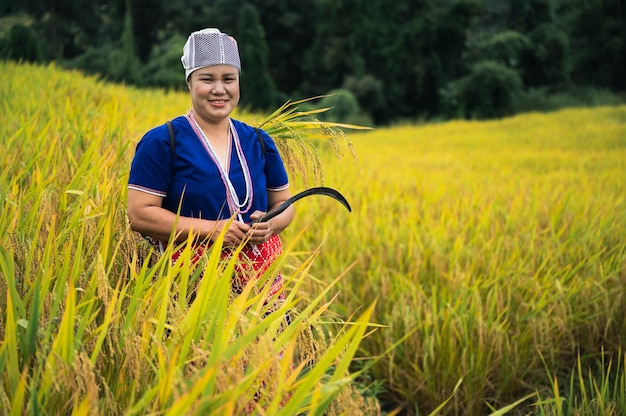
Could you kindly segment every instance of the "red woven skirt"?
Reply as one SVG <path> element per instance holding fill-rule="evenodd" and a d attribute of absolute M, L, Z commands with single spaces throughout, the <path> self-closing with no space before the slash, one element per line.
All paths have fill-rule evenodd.
<path fill-rule="evenodd" d="M 252 279 L 259 279 L 268 269 L 280 255 L 283 251 L 282 243 L 278 235 L 274 234 L 266 243 L 256 245 L 246 244 L 239 253 L 237 262 L 235 266 L 235 274 L 232 285 L 235 292 L 240 293 L 248 282 Z M 284 294 L 282 290 L 283 284 L 282 276 L 279 271 L 272 281 L 267 296 L 268 300 L 278 302 L 277 307 L 284 299 Z M 192 265 L 195 265 L 202 257 L 205 252 L 212 246 L 212 242 L 195 245 L 191 260 Z M 229 260 L 235 254 L 235 250 L 230 248 L 224 248 L 221 253 L 222 260 Z M 172 256 L 172 263 L 176 262 L 184 250 L 184 247 L 174 252 Z M 262 286 L 259 291 L 264 289 Z"/>

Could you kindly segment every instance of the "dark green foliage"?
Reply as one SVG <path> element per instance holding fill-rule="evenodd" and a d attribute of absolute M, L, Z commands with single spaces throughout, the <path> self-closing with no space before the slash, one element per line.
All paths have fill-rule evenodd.
<path fill-rule="evenodd" d="M 470 1 L 459 1 L 447 10 L 443 10 L 433 26 L 434 33 L 432 43 L 433 48 L 442 63 L 442 68 L 445 72 L 446 78 L 454 78 L 464 73 L 465 68 L 460 58 L 466 48 L 467 32 L 474 18 L 480 14 L 480 7 L 476 2 Z"/>
<path fill-rule="evenodd" d="M 38 62 L 42 60 L 41 47 L 37 35 L 33 29 L 27 26 L 18 24 L 10 28 L 8 37 L 3 43 L 1 50 L 1 55 L 2 57 L 10 60 L 32 62 Z"/>
<path fill-rule="evenodd" d="M 74 59 L 66 61 L 68 66 L 74 68 L 79 69 L 87 73 L 96 73 L 102 75 L 105 79 L 116 82 L 121 82 L 139 85 L 143 85 L 140 78 L 141 68 L 141 63 L 136 55 L 136 50 L 135 41 L 133 35 L 133 25 L 131 17 L 130 0 L 126 0 L 128 8 L 123 23 L 121 37 L 114 42 L 107 43 L 97 47 L 90 47 L 82 54 Z"/>
<path fill-rule="evenodd" d="M 97 47 L 90 47 L 81 55 L 71 60 L 66 61 L 65 65 L 70 68 L 77 69 L 88 74 L 99 74 L 105 77 L 110 73 L 111 57 L 117 52 L 117 48 L 110 44 Z"/>
<path fill-rule="evenodd" d="M 276 88 L 273 80 L 269 72 L 268 63 L 269 53 L 265 38 L 265 33 L 260 23 L 259 15 L 255 7 L 250 4 L 246 4 L 240 9 L 239 16 L 238 35 L 237 39 L 242 66 L 242 72 L 240 81 L 241 87 L 241 105 L 256 110 L 268 110 L 279 104 L 276 99 Z"/>
<path fill-rule="evenodd" d="M 254 2 L 260 16 L 260 20 L 266 35 L 266 40 L 269 52 L 269 70 L 278 90 L 293 93 L 297 91 L 302 82 L 310 75 L 304 71 L 303 61 L 315 38 L 316 27 L 323 17 L 320 13 L 320 0 L 265 0 Z M 318 90 L 316 94 L 325 92 Z M 286 100 L 281 99 L 281 103 Z"/>
<path fill-rule="evenodd" d="M 350 91 L 343 89 L 338 89 L 332 91 L 325 97 L 320 100 L 320 107 L 324 108 L 331 107 L 331 109 L 320 115 L 320 119 L 331 121 L 341 120 L 342 122 L 351 123 L 359 117 L 360 109 L 357 99 Z"/>
<path fill-rule="evenodd" d="M 515 106 L 515 111 L 520 112 L 539 111 L 544 112 L 557 110 L 562 108 L 603 106 L 608 105 L 618 105 L 624 102 L 624 98 L 608 90 L 598 89 L 591 87 L 586 87 L 582 88 L 578 88 L 561 91 L 555 93 L 544 88 L 530 89 L 522 93 Z"/>
<path fill-rule="evenodd" d="M 497 118 L 511 114 L 522 91 L 522 81 L 518 72 L 498 63 L 491 61 L 483 61 L 473 67 L 469 75 L 459 80 L 457 88 L 458 94 L 458 106 L 466 117 L 477 119 Z"/>
<path fill-rule="evenodd" d="M 549 22 L 554 22 L 555 18 L 555 14 L 556 0 L 510 0 L 509 27 L 516 29 L 522 32 L 528 32 L 538 25 Z"/>
<path fill-rule="evenodd" d="M 463 47 L 466 29 L 477 9 L 472 2 L 461 1 L 449 2 L 445 5 L 427 0 L 389 2 L 380 0 L 323 1 L 321 14 L 323 18 L 319 23 L 315 41 L 309 52 L 305 63 L 308 76 L 303 82 L 302 89 L 304 95 L 311 95 L 322 89 L 327 91 L 342 85 L 349 76 L 359 77 L 370 74 L 382 82 L 385 90 L 386 105 L 383 111 L 364 105 L 364 110 L 375 115 L 378 121 L 385 123 L 396 117 L 413 117 L 419 114 L 435 114 L 438 110 L 438 88 L 446 77 L 461 75 L 463 70 L 460 57 Z"/>
<path fill-rule="evenodd" d="M 127 0 L 120 5 L 118 13 L 124 22 L 124 26 L 129 25 L 126 21 L 129 8 L 132 16 L 133 52 L 134 56 L 142 61 L 146 61 L 151 53 L 152 47 L 156 42 L 159 37 L 159 32 L 167 27 L 170 19 L 179 13 L 176 9 L 172 13 L 168 10 L 172 2 L 167 0 L 132 0 L 132 9 Z"/>
<path fill-rule="evenodd" d="M 593 0 L 589 1 L 573 0 L 568 3 L 567 24 L 570 32 L 571 56 L 573 63 L 572 79 L 578 84 L 609 88 L 622 92 L 626 91 L 626 3 L 618 0 Z"/>
<path fill-rule="evenodd" d="M 486 39 L 481 46 L 480 54 L 483 60 L 491 60 L 512 68 L 519 68 L 522 63 L 522 58 L 527 55 L 532 48 L 532 42 L 528 37 L 516 31 L 509 30 L 494 35 Z"/>
<path fill-rule="evenodd" d="M 566 84 L 569 80 L 569 75 L 571 70 L 569 48 L 569 40 L 567 34 L 555 25 L 550 23 L 545 23 L 536 27 L 529 33 L 529 37 L 532 43 L 532 47 L 525 50 L 524 75 L 525 85 L 534 87 L 539 86 Z"/>
<path fill-rule="evenodd" d="M 38 0 L 24 2 L 24 6 L 28 14 L 37 19 L 36 29 L 38 33 L 45 42 L 42 49 L 46 60 L 58 60 L 71 59 L 83 53 L 90 47 L 98 47 L 114 38 L 118 39 L 121 30 L 121 23 L 124 19 L 119 17 L 120 26 L 113 29 L 107 25 L 109 17 L 106 13 L 108 9 L 108 5 L 111 1 L 100 0 L 96 1 L 90 0 L 56 0 L 52 1 Z"/>
<path fill-rule="evenodd" d="M 546 94 L 570 94 L 571 89 L 590 87 L 626 92 L 626 4 L 620 0 L 399 0 L 215 0 L 132 0 L 132 12 L 128 0 L 7 0 L 0 8 L 11 16 L 0 18 L 0 50 L 6 57 L 9 53 L 9 28 L 19 23 L 33 29 L 40 42 L 41 58 L 99 73 L 107 79 L 148 87 L 185 88 L 179 77 L 183 39 L 192 31 L 215 26 L 239 40 L 242 58 L 242 104 L 255 109 L 268 109 L 292 100 L 321 95 L 337 89 L 350 90 L 361 107 L 360 117 L 370 117 L 378 126 L 400 120 L 439 118 L 443 116 L 461 117 L 484 113 L 484 109 L 474 110 L 468 106 L 481 101 L 464 99 L 462 88 L 486 60 L 515 71 L 522 80 L 524 93 L 539 89 Z"/>
<path fill-rule="evenodd" d="M 343 89 L 350 91 L 356 98 L 360 107 L 364 109 L 367 108 L 367 115 L 375 121 L 380 121 L 386 105 L 386 97 L 383 82 L 373 76 L 368 74 L 363 76 L 351 76 L 347 77 L 343 85 Z"/>
<path fill-rule="evenodd" d="M 114 81 L 122 81 L 136 84 L 139 80 L 139 61 L 136 54 L 135 40 L 133 34 L 133 25 L 131 7 L 131 0 L 126 0 L 126 4 L 127 8 L 125 13 L 123 29 L 121 37 L 121 49 L 116 50 L 112 53 L 110 69 L 108 76 Z"/>
<path fill-rule="evenodd" d="M 175 35 L 170 38 L 165 39 L 153 47 L 147 64 L 142 67 L 140 81 L 140 85 L 149 86 L 155 86 L 170 89 L 176 89 L 183 90 L 186 88 L 184 72 L 181 62 L 181 57 L 186 38 L 179 35 Z"/>

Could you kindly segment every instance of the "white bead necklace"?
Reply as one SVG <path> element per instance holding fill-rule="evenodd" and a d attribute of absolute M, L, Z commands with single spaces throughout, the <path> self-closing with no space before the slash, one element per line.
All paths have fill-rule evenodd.
<path fill-rule="evenodd" d="M 239 220 L 243 221 L 242 214 L 246 213 L 251 209 L 253 197 L 253 188 L 251 176 L 244 153 L 241 147 L 240 139 L 231 119 L 229 119 L 229 151 L 231 147 L 231 143 L 234 143 L 235 150 L 243 173 L 246 193 L 244 201 L 240 203 L 239 198 L 231 181 L 228 174 L 227 167 L 222 166 L 210 142 L 195 120 L 191 110 L 186 116 L 192 128 L 201 140 L 207 152 L 217 167 L 226 190 L 226 194 L 227 200 L 231 214 L 236 214 Z"/>

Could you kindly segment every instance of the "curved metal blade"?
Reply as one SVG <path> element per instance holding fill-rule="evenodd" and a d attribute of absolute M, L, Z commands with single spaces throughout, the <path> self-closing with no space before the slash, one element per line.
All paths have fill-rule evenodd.
<path fill-rule="evenodd" d="M 268 212 L 258 219 L 252 222 L 255 223 L 264 222 L 278 215 L 295 202 L 305 197 L 313 195 L 326 195 L 338 201 L 351 213 L 351 208 L 345 197 L 335 189 L 327 187 L 314 187 L 303 191 L 293 196 L 274 209 Z"/>

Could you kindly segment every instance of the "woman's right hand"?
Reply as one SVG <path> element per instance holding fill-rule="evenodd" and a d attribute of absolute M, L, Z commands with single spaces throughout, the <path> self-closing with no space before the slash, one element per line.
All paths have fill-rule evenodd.
<path fill-rule="evenodd" d="M 229 219 L 219 220 L 214 222 L 215 226 L 214 232 L 210 235 L 210 239 L 213 243 L 218 239 L 220 234 L 225 230 L 224 234 L 223 245 L 226 246 L 238 246 L 248 238 L 248 232 L 250 229 L 250 225 L 242 222 Z"/>

